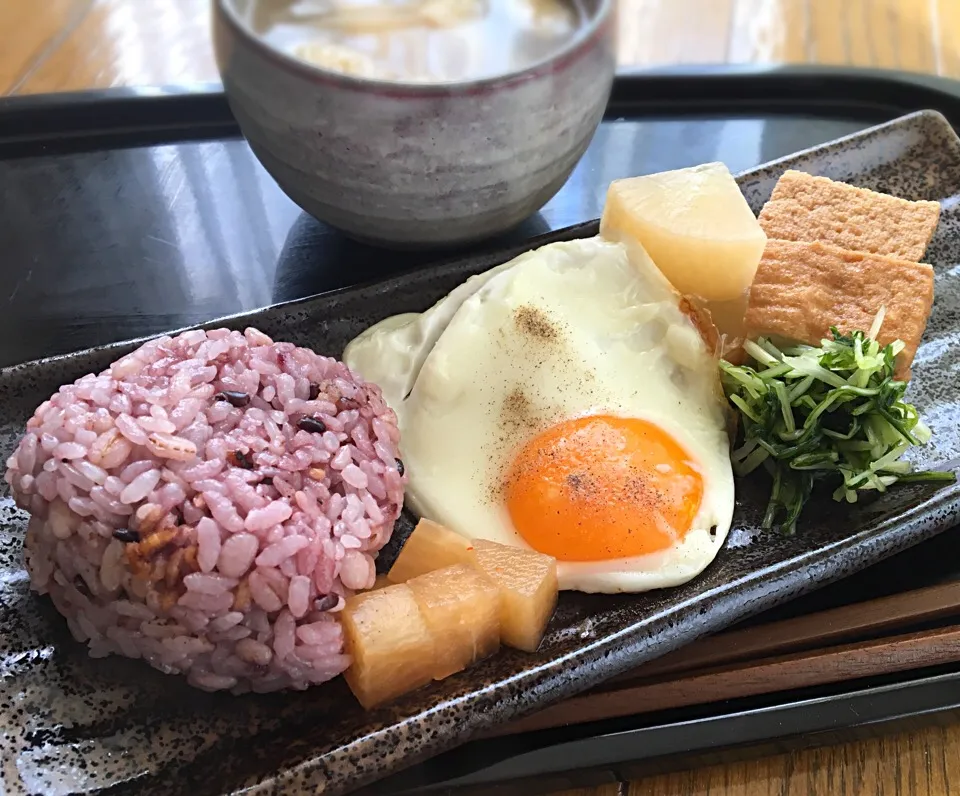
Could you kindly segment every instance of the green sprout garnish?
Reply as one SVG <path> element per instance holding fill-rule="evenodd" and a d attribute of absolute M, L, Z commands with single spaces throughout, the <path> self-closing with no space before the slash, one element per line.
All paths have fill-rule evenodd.
<path fill-rule="evenodd" d="M 744 342 L 744 349 L 753 363 L 739 367 L 721 359 L 722 380 L 727 398 L 740 415 L 739 444 L 732 453 L 733 472 L 741 477 L 763 466 L 774 480 L 762 526 L 793 534 L 801 512 L 819 481 L 834 485 L 833 499 L 855 503 L 861 490 L 884 492 L 896 482 L 956 481 L 955 473 L 944 471 L 913 471 L 910 464 L 900 458 L 912 446 L 928 443 L 932 433 L 920 419 L 914 406 L 902 400 L 908 383 L 894 379 L 896 358 L 905 345 L 898 340 L 881 347 L 876 339 L 884 316 L 881 310 L 869 332 L 855 331 L 846 335 L 831 327 L 832 339 L 822 339 L 820 348 L 806 345 L 779 348 L 766 338 Z"/>

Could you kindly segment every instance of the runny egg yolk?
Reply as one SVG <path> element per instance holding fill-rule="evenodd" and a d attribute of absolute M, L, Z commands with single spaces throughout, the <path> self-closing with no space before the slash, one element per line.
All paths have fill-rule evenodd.
<path fill-rule="evenodd" d="M 659 427 L 643 420 L 597 415 L 562 422 L 537 435 L 524 445 L 508 470 L 505 487 L 506 504 L 513 526 L 533 549 L 565 561 L 594 561 L 648 554 L 670 547 L 685 536 L 701 504 L 703 489 L 702 476 L 681 446 Z"/>

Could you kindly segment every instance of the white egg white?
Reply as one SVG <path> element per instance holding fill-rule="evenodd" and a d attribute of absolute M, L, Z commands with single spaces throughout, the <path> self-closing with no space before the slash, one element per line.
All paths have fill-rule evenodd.
<path fill-rule="evenodd" d="M 402 454 L 409 479 L 407 502 L 414 511 L 465 535 L 528 548 L 511 523 L 502 492 L 503 479 L 520 446 L 556 422 L 600 413 L 647 420 L 670 434 L 697 464 L 704 483 L 701 507 L 684 539 L 659 553 L 627 559 L 559 562 L 560 588 L 594 592 L 631 592 L 676 585 L 695 577 L 713 560 L 729 530 L 735 498 L 722 398 L 718 388 L 716 361 L 681 306 L 679 297 L 641 248 L 593 238 L 548 245 L 467 281 L 423 315 L 384 320 L 351 343 L 343 358 L 352 369 L 380 385 L 399 418 Z"/>
<path fill-rule="evenodd" d="M 410 393 L 424 361 L 452 318 L 465 301 L 494 277 L 534 254 L 530 251 L 513 260 L 469 278 L 423 313 L 407 313 L 388 317 L 367 329 L 346 346 L 342 360 L 355 372 L 379 386 L 388 404 L 396 410 Z"/>

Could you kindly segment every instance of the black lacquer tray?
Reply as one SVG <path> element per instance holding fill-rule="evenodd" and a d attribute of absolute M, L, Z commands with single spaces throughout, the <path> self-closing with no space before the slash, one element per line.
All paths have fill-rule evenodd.
<path fill-rule="evenodd" d="M 298 211 L 264 173 L 241 140 L 223 98 L 215 89 L 179 89 L 19 99 L 0 101 L 0 218 L 6 306 L 0 322 L 0 364 L 8 365 L 155 333 L 425 267 L 447 279 L 498 259 L 527 240 L 596 217 L 610 179 L 718 159 L 738 171 L 927 107 L 960 122 L 960 92 L 952 82 L 903 75 L 814 69 L 765 71 L 728 69 L 632 75 L 619 77 L 604 126 L 567 186 L 543 211 L 509 236 L 468 252 L 388 253 L 353 243 Z M 871 682 L 809 694 L 787 694 L 629 720 L 478 741 L 372 787 L 382 792 L 520 781 L 524 789 L 554 787 L 627 775 L 637 760 L 683 763 L 677 756 L 717 748 L 717 739 L 732 745 L 845 726 L 843 705 L 870 703 L 861 723 L 954 705 L 953 672 L 942 671 L 933 679 L 914 674 L 881 684 Z M 41 746 L 50 754 L 84 741 L 67 733 L 58 737 L 33 736 L 32 763 L 4 759 L 3 782 L 16 793 L 27 768 L 35 773 L 27 792 L 44 792 L 51 783 L 35 776 Z M 891 587 L 867 571 L 830 589 L 837 605 Z M 198 793 L 214 792 L 215 772 L 170 763 L 161 772 Z M 42 366 L 42 377 L 55 377 L 103 358 L 97 355 Z M 924 545 L 901 555 L 911 557 L 912 589 L 924 562 Z M 140 780 L 114 783 L 119 792 L 146 792 L 157 783 Z M 747 187 L 760 197 L 773 172 L 760 173 Z M 952 578 L 940 558 L 928 568 L 932 578 Z M 7 389 L 22 384 L 16 368 L 5 376 Z M 61 784 L 59 792 L 91 792 L 90 786 Z M 865 166 L 851 172 L 869 184 L 872 172 Z M 241 784 L 226 774 L 224 790 Z M 470 266 L 439 267 L 437 263 L 457 261 Z M 903 547 L 891 538 L 883 553 Z M 904 710 L 915 693 L 917 711 Z M 248 783 L 255 771 L 239 772 Z M 841 566 L 823 579 L 844 573 Z M 803 599 L 789 609 L 803 610 Z"/>

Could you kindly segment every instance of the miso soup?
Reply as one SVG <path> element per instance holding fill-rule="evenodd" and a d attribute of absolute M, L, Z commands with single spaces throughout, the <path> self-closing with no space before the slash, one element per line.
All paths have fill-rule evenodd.
<path fill-rule="evenodd" d="M 236 6 L 254 32 L 271 45 L 305 61 L 329 69 L 357 76 L 409 82 L 448 82 L 490 77 L 522 69 L 546 58 L 571 41 L 578 29 L 588 21 L 581 0 L 245 0 L 236 0 Z"/>

